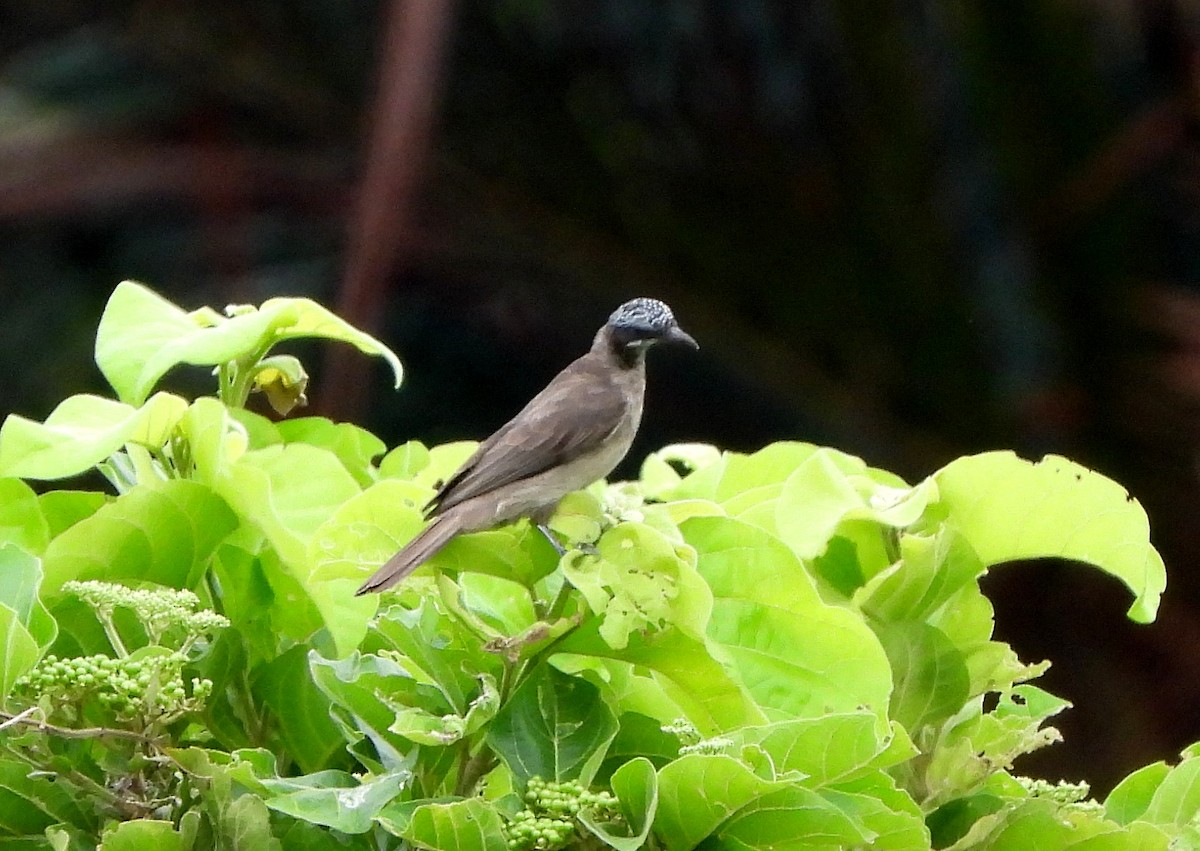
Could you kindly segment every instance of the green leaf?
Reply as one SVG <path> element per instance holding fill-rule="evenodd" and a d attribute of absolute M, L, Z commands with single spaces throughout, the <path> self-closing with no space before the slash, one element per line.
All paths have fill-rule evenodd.
<path fill-rule="evenodd" d="M 1001 693 L 996 708 L 990 712 L 982 712 L 983 697 L 973 698 L 953 720 L 930 755 L 921 783 L 927 797 L 920 802 L 927 811 L 963 793 L 974 791 L 980 783 L 1000 769 L 1010 766 L 1015 758 L 1061 739 L 1057 729 L 1042 726 L 1047 719 L 1067 708 L 1070 704 L 1036 687 L 1023 684 Z"/>
<path fill-rule="evenodd" d="M 198 581 L 215 547 L 236 526 L 237 518 L 224 501 L 205 486 L 190 481 L 170 480 L 140 485 L 69 528 L 48 545 L 43 560 L 45 576 L 42 594 L 55 595 L 67 580 L 146 581 L 177 588 L 190 587 Z"/>
<path fill-rule="evenodd" d="M 892 671 L 879 641 L 857 613 L 822 602 L 802 565 L 789 548 L 760 529 L 733 518 L 697 517 L 684 522 L 682 532 L 698 554 L 697 569 L 710 585 L 715 601 L 707 635 L 726 649 L 744 685 L 760 706 L 775 711 L 778 717 L 807 717 L 866 706 L 883 716 L 892 686 Z"/>
<path fill-rule="evenodd" d="M 266 301 L 260 308 L 238 307 L 225 317 L 207 308 L 188 313 L 139 284 L 127 280 L 117 286 L 107 304 L 97 332 L 96 362 L 121 399 L 138 404 L 165 373 L 178 364 L 219 365 L 256 356 L 260 359 L 275 343 L 288 339 L 314 337 L 349 342 L 363 352 L 384 357 L 393 370 L 398 387 L 403 373 L 395 354 L 375 338 L 356 329 L 315 302 L 301 298 L 277 298 Z"/>
<path fill-rule="evenodd" d="M 1149 541 L 1148 520 L 1140 504 L 1117 483 L 1068 459 L 1051 455 L 1034 464 L 1010 452 L 994 452 L 957 459 L 934 475 L 949 522 L 964 535 L 986 565 L 1021 559 L 1055 557 L 1090 563 L 1125 583 L 1136 597 L 1127 614 L 1137 622 L 1153 621 L 1166 580 L 1162 559 Z"/>
<path fill-rule="evenodd" d="M 57 490 L 41 494 L 38 499 L 41 511 L 47 523 L 48 540 L 55 538 L 76 523 L 92 515 L 110 500 L 104 493 L 85 491 L 61 491 Z"/>
<path fill-rule="evenodd" d="M 523 781 L 532 776 L 555 780 L 578 780 L 586 786 L 598 768 L 606 748 L 617 732 L 617 721 L 611 709 L 604 703 L 597 688 L 583 679 L 564 674 L 547 665 L 542 665 L 517 688 L 492 721 L 487 733 L 487 742 L 505 761 L 514 776 Z"/>
<path fill-rule="evenodd" d="M 1143 816 L 1149 806 L 1154 795 L 1172 770 L 1165 762 L 1159 761 L 1134 771 L 1115 786 L 1104 802 L 1106 816 L 1121 825 L 1127 825 Z"/>
<path fill-rule="evenodd" d="M 341 772 L 321 772 L 317 774 L 293 778 L 267 779 L 263 782 L 269 793 L 264 802 L 272 810 L 315 824 L 326 826 L 346 834 L 361 834 L 371 829 L 375 815 L 404 789 L 411 776 L 410 772 L 397 772 L 385 774 L 360 783 L 353 783 L 350 777 Z"/>
<path fill-rule="evenodd" d="M 449 849 L 456 851 L 507 851 L 507 843 L 500 814 L 493 805 L 478 797 L 449 803 L 428 803 L 417 807 L 407 825 L 398 834 L 418 847 L 438 851 Z"/>
<path fill-rule="evenodd" d="M 364 646 L 373 649 L 378 646 L 398 655 L 397 661 L 421 680 L 435 686 L 443 695 L 448 706 L 459 715 L 465 714 L 478 688 L 478 676 L 485 675 L 495 678 L 502 675 L 502 662 L 497 656 L 482 650 L 479 639 L 443 610 L 437 598 L 424 596 L 413 610 L 395 604 L 382 612 L 373 624 L 373 634 Z"/>
<path fill-rule="evenodd" d="M 381 478 L 411 479 L 431 463 L 431 453 L 421 442 L 413 440 L 398 446 L 386 454 L 380 462 L 378 471 Z"/>
<path fill-rule="evenodd" d="M 22 622 L 17 612 L 8 606 L 0 604 L 0 701 L 8 697 L 16 680 L 34 667 L 40 656 L 38 644 Z"/>
<path fill-rule="evenodd" d="M 10 543 L 33 555 L 40 555 L 50 540 L 49 528 L 40 506 L 37 495 L 28 485 L 18 479 L 0 479 L 0 544 Z"/>
<path fill-rule="evenodd" d="M 446 714 L 450 707 L 436 687 L 415 679 L 412 672 L 391 659 L 370 655 L 361 656 L 354 654 L 343 660 L 328 660 L 310 651 L 309 662 L 312 679 L 326 697 L 326 702 L 342 710 L 353 723 L 353 734 L 370 740 L 384 765 L 391 769 L 404 765 L 404 754 L 411 750 L 411 743 L 391 729 L 401 711 L 408 707 L 416 707 L 430 714 Z"/>
<path fill-rule="evenodd" d="M 616 651 L 600 636 L 597 621 L 592 619 L 564 637 L 555 648 L 560 653 L 614 660 L 634 669 L 648 669 L 665 694 L 697 728 L 707 735 L 749 724 L 762 724 L 766 718 L 738 681 L 713 654 L 717 649 L 674 628 L 647 635 L 633 634 L 625 648 Z"/>
<path fill-rule="evenodd" d="M 841 784 L 837 787 L 822 790 L 821 795 L 847 815 L 863 832 L 875 835 L 870 844 L 872 851 L 907 851 L 932 847 L 930 833 L 921 810 L 907 793 L 897 788 L 892 777 L 882 771 L 873 771 L 850 782 Z"/>
<path fill-rule="evenodd" d="M 652 829 L 667 851 L 688 851 L 716 832 L 732 816 L 754 801 L 791 785 L 787 781 L 767 780 L 755 774 L 743 763 L 729 756 L 688 754 L 670 763 L 658 772 L 659 805 Z"/>
<path fill-rule="evenodd" d="M 1061 805 L 1049 799 L 1029 798 L 978 819 L 967 834 L 950 848 L 954 851 L 983 848 L 999 851 L 1022 851 L 1029 849 L 1052 851 L 1144 851 L 1166 851 L 1168 839 L 1162 832 L 1148 825 L 1136 825 L 1125 831 L 1089 809 Z"/>
<path fill-rule="evenodd" d="M 909 744 L 897 752 L 890 751 L 894 736 L 900 735 L 894 729 L 881 736 L 878 715 L 861 711 L 826 715 L 818 718 L 789 720 L 756 727 L 748 727 L 726 734 L 736 749 L 754 744 L 768 754 L 777 773 L 795 772 L 801 775 L 800 783 L 813 788 L 846 781 L 915 755 L 915 749 Z"/>
<path fill-rule="evenodd" d="M 816 846 L 844 847 L 860 843 L 870 843 L 874 849 L 877 835 L 861 822 L 851 818 L 837 805 L 815 791 L 799 786 L 788 786 L 758 797 L 748 803 L 716 831 L 721 838 L 739 848 L 752 848 L 764 851 L 805 851 Z"/>
<path fill-rule="evenodd" d="M 391 556 L 423 527 L 424 520 L 416 504 L 422 490 L 410 483 L 397 480 L 383 480 L 352 496 L 337 507 L 312 535 L 308 545 L 308 558 L 312 561 L 314 578 L 326 580 L 344 579 L 359 583 L 372 571 Z"/>
<path fill-rule="evenodd" d="M 1157 785 L 1145 810 L 1138 818 L 1154 824 L 1184 826 L 1193 821 L 1200 810 L 1200 757 L 1185 760 L 1173 768 Z"/>
<path fill-rule="evenodd" d="M 182 838 L 171 822 L 145 819 L 115 823 L 104 831 L 98 851 L 183 851 Z"/>
<path fill-rule="evenodd" d="M 277 426 L 278 432 L 286 444 L 300 442 L 327 450 L 335 455 L 360 486 L 366 488 L 374 482 L 376 474 L 372 464 L 374 458 L 384 453 L 386 446 L 382 440 L 364 429 L 349 423 L 335 423 L 323 417 L 308 417 L 281 421 Z"/>
<path fill-rule="evenodd" d="M 564 558 L 561 565 L 564 575 L 583 595 L 592 611 L 602 618 L 600 633 L 614 649 L 621 650 L 635 631 L 661 628 L 670 623 L 693 637 L 702 637 L 712 608 L 712 596 L 695 569 L 693 552 L 687 547 L 681 546 L 653 528 L 639 523 L 622 523 L 608 531 L 599 541 L 598 557 L 578 552 Z"/>
<path fill-rule="evenodd" d="M 985 568 L 974 551 L 958 533 L 944 527 L 932 534 L 903 534 L 899 540 L 900 558 L 896 564 L 879 572 L 854 594 L 854 602 L 874 618 L 889 621 L 923 621 L 965 587 L 984 573 Z"/>
<path fill-rule="evenodd" d="M 616 825 L 598 822 L 586 811 L 580 814 L 579 820 L 583 827 L 607 845 L 620 851 L 636 851 L 643 848 L 654 820 L 658 805 L 658 790 L 657 775 L 653 764 L 645 758 L 636 758 L 622 765 L 611 777 L 610 786 L 620 805 L 625 824 Z"/>
<path fill-rule="evenodd" d="M 38 559 L 11 544 L 0 545 L 0 602 L 14 610 L 20 623 L 27 629 L 41 651 L 45 651 L 56 639 L 58 632 L 57 624 L 40 600 L 38 593 L 42 578 L 41 566 Z"/>
<path fill-rule="evenodd" d="M 64 400 L 42 424 L 11 414 L 0 428 L 0 476 L 15 476 L 37 479 L 59 479 L 82 473 L 103 461 L 129 442 L 157 450 L 165 443 L 187 408 L 187 402 L 180 397 L 159 392 L 139 407 L 92 395 L 76 395 Z"/>
<path fill-rule="evenodd" d="M 963 654 L 941 631 L 923 622 L 910 621 L 895 623 L 877 623 L 875 629 L 891 664 L 895 686 L 891 698 L 889 716 L 916 734 L 922 726 L 939 724 L 961 709 L 970 695 L 970 676 Z"/>
<path fill-rule="evenodd" d="M 253 682 L 254 693 L 272 712 L 286 753 L 308 774 L 328 767 L 341 748 L 342 740 L 329 714 L 329 700 L 318 688 L 309 672 L 308 650 L 302 646 L 296 646 L 263 667 Z"/>
<path fill-rule="evenodd" d="M 27 836 L 39 833 L 51 825 L 59 823 L 90 831 L 96 827 L 96 818 L 89 808 L 81 807 L 77 797 L 68 789 L 44 776 L 31 775 L 31 768 L 27 763 L 4 758 L 0 763 L 0 836 Z"/>
<path fill-rule="evenodd" d="M 318 528 L 347 501 L 360 493 L 358 486 L 333 453 L 304 444 L 294 443 L 249 451 L 228 466 L 212 485 L 241 516 L 259 529 L 279 555 L 281 566 L 302 593 L 310 599 L 318 611 L 339 655 L 348 653 L 361 641 L 374 601 L 352 596 L 353 582 L 327 582 L 314 576 L 309 546 Z"/>

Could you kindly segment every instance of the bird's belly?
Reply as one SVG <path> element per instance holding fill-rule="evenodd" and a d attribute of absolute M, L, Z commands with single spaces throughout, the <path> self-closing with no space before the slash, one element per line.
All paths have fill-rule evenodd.
<path fill-rule="evenodd" d="M 551 513 L 565 494 L 582 489 L 609 474 L 628 453 L 637 424 L 619 427 L 600 449 L 556 466 L 530 478 L 507 486 L 497 491 L 495 523 L 507 523 L 522 517 L 545 515 Z"/>

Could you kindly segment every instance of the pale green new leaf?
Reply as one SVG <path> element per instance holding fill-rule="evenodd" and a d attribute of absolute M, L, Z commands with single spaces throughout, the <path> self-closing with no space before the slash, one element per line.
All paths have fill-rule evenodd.
<path fill-rule="evenodd" d="M 42 424 L 11 414 L 0 428 L 0 476 L 16 476 L 43 480 L 64 478 L 87 471 L 129 443 L 141 445 L 156 450 L 163 446 L 188 407 L 185 399 L 166 393 L 157 393 L 138 408 L 91 394 L 67 397 Z"/>
<path fill-rule="evenodd" d="M 225 316 L 207 308 L 188 313 L 139 284 L 128 280 L 118 285 L 108 301 L 98 329 L 95 360 L 121 399 L 138 405 L 163 375 L 178 364 L 215 366 L 249 358 L 260 359 L 277 342 L 288 339 L 314 337 L 348 342 L 368 354 L 381 356 L 391 365 L 398 387 L 403 373 L 398 358 L 383 343 L 350 325 L 314 301 L 302 298 L 275 298 L 264 302 L 261 308 L 238 307 Z"/>
<path fill-rule="evenodd" d="M 562 638 L 555 649 L 563 653 L 612 660 L 635 670 L 649 670 L 663 692 L 703 734 L 710 735 L 749 724 L 762 724 L 768 719 L 727 667 L 712 654 L 721 651 L 708 641 L 694 638 L 673 627 L 656 633 L 631 635 L 627 646 L 616 651 L 600 636 L 597 621 L 593 618 Z M 657 715 L 652 709 L 646 708 L 647 714 Z"/>
<path fill-rule="evenodd" d="M 742 683 L 760 706 L 773 712 L 773 718 L 813 717 L 833 711 L 851 711 L 865 706 L 883 717 L 892 688 L 892 671 L 879 641 L 856 612 L 823 603 L 796 556 L 787 546 L 760 529 L 732 518 L 698 517 L 684 522 L 682 532 L 698 553 L 697 569 L 713 590 L 714 605 L 707 635 L 727 650 Z"/>
<path fill-rule="evenodd" d="M 1147 516 L 1139 503 L 1118 483 L 1065 458 L 1051 455 L 1036 463 L 1026 461 L 1009 452 L 992 452 L 958 459 L 934 474 L 948 521 L 963 534 L 986 566 L 1019 559 L 1055 557 L 1093 564 L 1126 584 L 1136 597 L 1127 614 L 1139 623 L 1153 621 L 1166 580 L 1162 559 L 1150 542 Z"/>
<path fill-rule="evenodd" d="M 1138 818 L 1154 824 L 1184 826 L 1195 820 L 1200 808 L 1200 758 L 1193 757 L 1185 760 L 1173 768 L 1157 785 L 1149 802 L 1144 811 Z"/>

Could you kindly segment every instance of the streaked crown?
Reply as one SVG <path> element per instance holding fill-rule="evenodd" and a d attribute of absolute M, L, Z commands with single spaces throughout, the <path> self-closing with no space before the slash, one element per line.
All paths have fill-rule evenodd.
<path fill-rule="evenodd" d="M 665 303 L 656 299 L 643 297 L 630 300 L 618 307 L 610 316 L 607 324 L 612 328 L 634 333 L 638 336 L 656 337 L 664 334 L 676 324 L 672 311 Z"/>

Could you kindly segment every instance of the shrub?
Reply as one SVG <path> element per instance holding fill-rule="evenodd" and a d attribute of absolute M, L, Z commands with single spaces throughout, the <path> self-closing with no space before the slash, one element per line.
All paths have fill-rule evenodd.
<path fill-rule="evenodd" d="M 118 397 L 71 396 L 41 424 L 11 415 L 0 431 L 0 747 L 0 834 L 33 847 L 151 849 L 639 849 L 935 848 L 1148 849 L 1191 846 L 1200 799 L 1198 754 L 1137 770 L 1099 804 L 1082 784 L 1050 784 L 1013 774 L 1014 759 L 1059 738 L 1047 721 L 1068 704 L 1032 684 L 1049 663 L 1026 664 L 993 635 L 993 611 L 978 582 L 988 569 L 1012 560 L 1054 556 L 1093 564 L 1131 589 L 1131 619 L 1151 621 L 1166 580 L 1141 508 L 1119 485 L 1062 457 L 1031 463 L 1003 451 L 958 459 L 915 486 L 834 449 L 785 441 L 745 456 L 702 445 L 669 446 L 645 459 L 638 481 L 597 485 L 566 498 L 553 524 L 568 540 L 596 544 L 559 557 L 526 523 L 459 538 L 392 594 L 354 598 L 356 584 L 421 527 L 420 506 L 474 447 L 408 442 L 392 450 L 358 426 L 309 417 L 272 422 L 244 407 L 256 388 L 282 413 L 302 401 L 307 377 L 296 358 L 272 353 L 276 343 L 311 335 L 350 343 L 401 370 L 389 349 L 307 299 L 273 299 L 258 307 L 186 312 L 132 282 L 114 291 L 99 326 L 95 358 Z M 185 364 L 215 368 L 217 394 L 192 400 L 154 389 L 169 370 Z M 24 480 L 60 480 L 97 468 L 115 491 L 33 490 Z"/>

